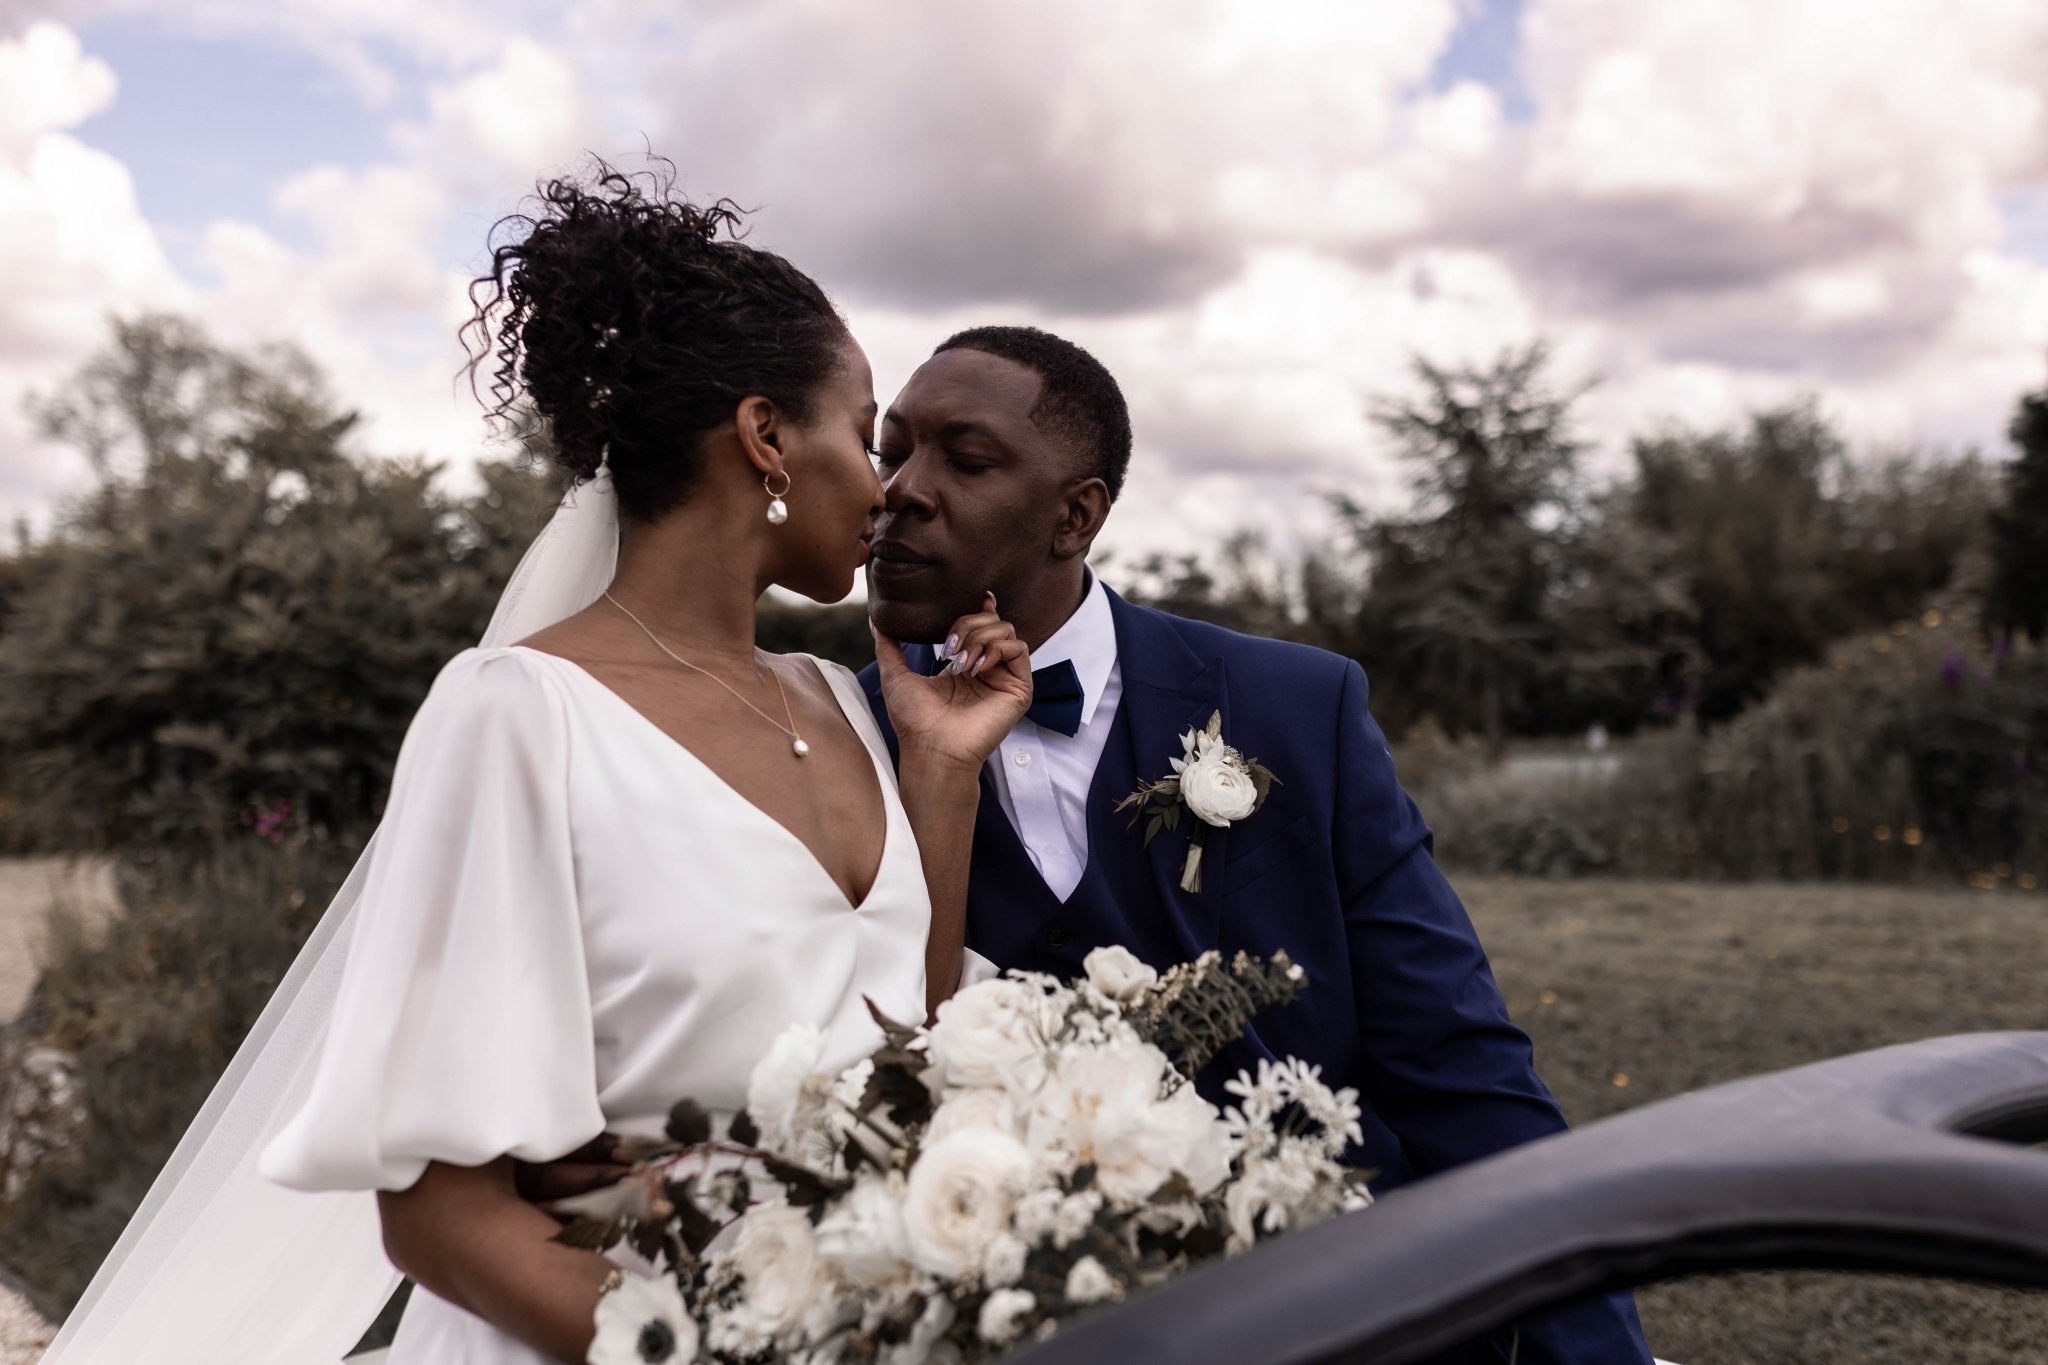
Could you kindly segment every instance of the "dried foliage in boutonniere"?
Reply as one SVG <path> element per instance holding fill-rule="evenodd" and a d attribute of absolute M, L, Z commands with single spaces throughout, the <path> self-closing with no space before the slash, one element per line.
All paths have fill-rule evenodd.
<path fill-rule="evenodd" d="M 1220 712 L 1213 712 L 1205 730 L 1190 730 L 1182 736 L 1183 757 L 1170 760 L 1174 775 L 1143 784 L 1119 802 L 1117 810 L 1137 808 L 1132 824 L 1146 818 L 1145 845 L 1163 830 L 1177 831 L 1183 809 L 1195 816 L 1179 885 L 1183 891 L 1199 892 L 1203 851 L 1209 829 L 1226 827 L 1255 813 L 1265 803 L 1271 787 L 1279 781 L 1266 767 L 1222 741 Z"/>

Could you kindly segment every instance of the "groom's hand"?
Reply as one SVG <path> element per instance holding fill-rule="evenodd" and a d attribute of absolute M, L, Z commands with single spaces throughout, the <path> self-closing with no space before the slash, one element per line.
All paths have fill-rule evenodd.
<path fill-rule="evenodd" d="M 876 654 L 884 702 L 906 759 L 933 760 L 976 772 L 1024 714 L 1033 700 L 1029 652 L 1011 624 L 999 617 L 993 593 L 985 594 L 983 611 L 959 617 L 948 632 L 948 666 L 929 678 L 910 669 L 898 642 L 874 629 Z"/>
<path fill-rule="evenodd" d="M 631 1166 L 618 1160 L 615 1134 L 603 1133 L 584 1146 L 552 1162 L 535 1164 L 515 1160 L 513 1164 L 514 1185 L 519 1196 L 527 1202 L 544 1206 L 553 1201 L 588 1193 L 614 1184 L 631 1170 Z"/>

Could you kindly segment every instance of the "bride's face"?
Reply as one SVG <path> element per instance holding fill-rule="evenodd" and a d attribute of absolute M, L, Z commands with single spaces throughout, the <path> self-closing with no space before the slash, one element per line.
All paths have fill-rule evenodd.
<path fill-rule="evenodd" d="M 846 596 L 867 560 L 867 543 L 882 502 L 882 489 L 870 455 L 878 412 L 868 358 L 850 337 L 843 345 L 841 364 L 815 394 L 811 420 L 793 429 L 784 453 L 791 488 L 785 498 L 789 520 L 769 532 L 781 548 L 776 583 L 819 602 L 835 602 Z"/>

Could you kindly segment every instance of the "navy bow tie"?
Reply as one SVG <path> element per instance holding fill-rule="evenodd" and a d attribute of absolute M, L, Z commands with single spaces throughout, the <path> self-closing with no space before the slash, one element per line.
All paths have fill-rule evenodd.
<path fill-rule="evenodd" d="M 1033 671 L 1032 678 L 1034 691 L 1033 700 L 1025 715 L 1027 720 L 1070 737 L 1077 734 L 1082 722 L 1085 692 L 1072 661 L 1061 661 Z M 947 662 L 934 652 L 929 671 L 934 675 L 943 670 Z"/>
<path fill-rule="evenodd" d="M 1033 671 L 1033 700 L 1024 717 L 1041 726 L 1071 737 L 1077 733 L 1082 723 L 1085 693 L 1072 661 L 1063 661 Z"/>

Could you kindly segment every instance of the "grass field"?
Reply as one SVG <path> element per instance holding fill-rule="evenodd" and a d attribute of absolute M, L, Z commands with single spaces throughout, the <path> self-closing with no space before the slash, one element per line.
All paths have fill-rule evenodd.
<path fill-rule="evenodd" d="M 1466 879 L 1460 885 L 1516 1018 L 1535 1040 L 1539 1068 L 1575 1125 L 1698 1087 L 1888 1044 L 1958 1032 L 2048 1027 L 2048 895 L 1871 887 Z M 1649 1341 L 1659 1355 L 1685 1365 L 2029 1365 L 2048 1361 L 2048 1295 L 1898 1278 L 1798 1272 L 1705 1277 L 1650 1287 L 1637 1295 Z"/>
<path fill-rule="evenodd" d="M 1882 1045 L 1964 1031 L 2048 1026 L 2048 895 L 1883 887 L 1467 879 L 1460 882 L 1516 1018 L 1535 1037 L 1539 1067 L 1576 1124 L 1687 1090 Z M 1682 1365 L 2048 1365 L 2048 1296 L 1885 1277 L 1799 1273 L 1720 1276 L 1655 1286 L 1638 1294 L 1652 1347 Z M 14 969 L 16 991 L 26 987 L 35 935 L 56 863 L 0 864 L 0 967 Z M 31 1346 L 11 1358 L 0 1332 L 0 1362 L 33 1360 Z"/>

